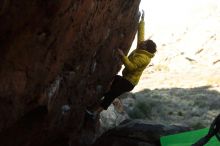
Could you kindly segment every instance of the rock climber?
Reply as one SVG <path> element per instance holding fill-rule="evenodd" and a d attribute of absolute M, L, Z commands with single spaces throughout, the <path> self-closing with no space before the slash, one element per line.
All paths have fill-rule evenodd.
<path fill-rule="evenodd" d="M 92 105 L 92 106 L 87 107 L 86 112 L 86 116 L 88 116 L 92 119 L 96 119 L 100 112 L 107 109 L 113 101 L 116 98 L 122 94 L 130 91 L 138 84 L 140 77 L 142 73 L 149 63 L 154 56 L 155 52 L 157 51 L 155 42 L 149 39 L 145 40 L 144 39 L 145 24 L 144 19 L 144 10 L 141 15 L 141 19 L 138 25 L 138 32 L 137 47 L 135 50 L 131 52 L 129 56 L 126 56 L 122 50 L 121 49 L 117 49 L 119 55 L 122 62 L 125 67 L 122 72 L 122 76 L 116 75 L 114 78 L 109 91 L 99 100 L 98 105 L 97 103 Z"/>

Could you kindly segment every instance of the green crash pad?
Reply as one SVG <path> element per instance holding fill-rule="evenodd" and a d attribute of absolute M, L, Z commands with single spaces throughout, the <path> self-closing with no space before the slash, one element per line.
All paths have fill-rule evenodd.
<path fill-rule="evenodd" d="M 205 128 L 203 129 L 192 131 L 185 132 L 173 135 L 170 135 L 161 137 L 160 141 L 162 146 L 190 146 L 196 142 L 207 134 L 209 130 L 209 128 Z M 203 146 L 220 146 L 220 143 L 214 135 L 206 145 Z"/>

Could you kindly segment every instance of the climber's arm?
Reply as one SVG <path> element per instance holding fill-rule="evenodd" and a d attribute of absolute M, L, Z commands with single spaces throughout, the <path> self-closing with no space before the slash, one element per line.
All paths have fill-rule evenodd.
<path fill-rule="evenodd" d="M 145 67 L 149 64 L 151 60 L 150 58 L 145 56 L 146 55 L 136 54 L 134 59 L 131 61 L 129 60 L 127 56 L 124 56 L 122 57 L 122 61 L 125 66 L 125 68 L 131 71 L 138 69 L 136 68 L 141 68 Z"/>
<path fill-rule="evenodd" d="M 143 10 L 141 17 L 141 19 L 138 25 L 138 32 L 137 45 L 142 41 L 144 41 L 145 29 L 144 15 L 145 15 L 144 11 Z"/>
<path fill-rule="evenodd" d="M 119 55 L 120 55 L 122 63 L 124 64 L 125 68 L 127 68 L 129 70 L 133 70 L 137 68 L 137 65 L 131 62 L 121 49 L 117 49 Z"/>
<path fill-rule="evenodd" d="M 126 68 L 131 71 L 136 69 L 138 67 L 137 64 L 135 64 L 129 60 L 127 56 L 122 56 L 122 59 L 121 59 L 125 67 Z"/>

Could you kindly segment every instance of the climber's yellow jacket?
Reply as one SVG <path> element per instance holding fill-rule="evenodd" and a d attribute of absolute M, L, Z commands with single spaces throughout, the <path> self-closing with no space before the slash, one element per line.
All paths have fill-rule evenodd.
<path fill-rule="evenodd" d="M 128 56 L 123 56 L 122 59 L 122 61 L 125 67 L 123 71 L 122 72 L 123 77 L 132 83 L 134 86 L 137 85 L 138 82 L 142 73 L 149 63 L 150 63 L 152 57 L 153 58 L 154 56 L 155 55 L 145 50 L 140 49 L 142 48 L 137 48 L 127 57 Z M 144 41 L 144 20 L 142 19 L 139 24 L 138 29 L 138 39 L 137 43 L 139 43 L 142 41 Z"/>
<path fill-rule="evenodd" d="M 139 80 L 142 73 L 149 63 L 150 63 L 151 59 L 154 55 L 144 50 L 135 49 L 127 58 L 127 56 L 123 56 L 122 59 L 122 61 L 125 67 L 122 73 L 124 78 L 131 82 L 134 86 L 138 83 Z"/>

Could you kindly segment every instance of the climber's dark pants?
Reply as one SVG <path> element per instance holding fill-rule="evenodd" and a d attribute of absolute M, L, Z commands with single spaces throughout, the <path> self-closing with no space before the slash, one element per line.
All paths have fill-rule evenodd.
<path fill-rule="evenodd" d="M 106 110 L 114 100 L 116 98 L 122 94 L 126 92 L 131 91 L 134 87 L 134 85 L 130 82 L 124 78 L 118 75 L 116 75 L 113 80 L 113 82 L 111 86 L 109 91 L 108 92 L 104 94 L 104 99 L 101 100 L 101 107 Z"/>

